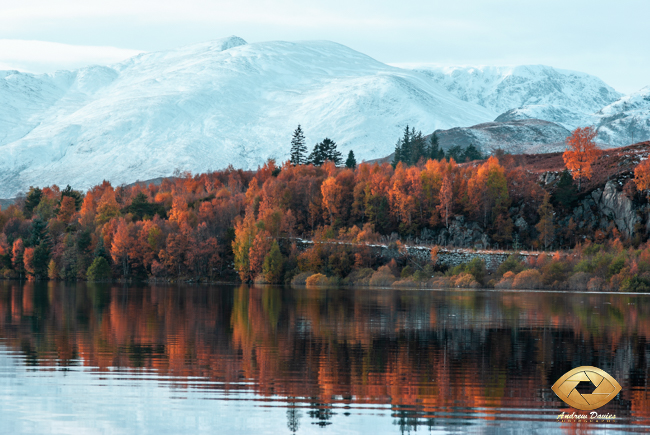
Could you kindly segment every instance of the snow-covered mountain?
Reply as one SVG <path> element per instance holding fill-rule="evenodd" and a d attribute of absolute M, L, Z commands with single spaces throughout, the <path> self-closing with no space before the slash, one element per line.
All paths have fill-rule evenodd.
<path fill-rule="evenodd" d="M 603 143 L 613 146 L 623 146 L 647 140 L 650 140 L 650 86 L 646 86 L 640 90 L 627 96 L 623 97 L 619 100 L 603 108 L 595 114 L 599 119 L 597 123 L 598 133 L 598 140 Z"/>
<path fill-rule="evenodd" d="M 527 66 L 505 67 L 488 66 L 482 67 L 417 67 L 413 69 L 426 75 L 462 100 L 476 104 L 503 115 L 495 121 L 508 121 L 533 118 L 545 120 L 559 124 L 570 130 L 594 122 L 593 114 L 605 106 L 618 100 L 622 95 L 596 77 L 585 73 L 554 68 L 541 65 L 525 65 Z"/>
<path fill-rule="evenodd" d="M 339 44 L 324 41 L 247 43 L 240 38 L 232 37 L 168 51 L 142 54 L 116 65 L 37 75 L 8 71 L 0 72 L 0 197 L 10 197 L 32 185 L 70 184 L 76 188 L 86 188 L 105 179 L 117 184 L 169 175 L 176 169 L 199 172 L 228 166 L 255 168 L 271 157 L 281 160 L 288 158 L 291 134 L 298 124 L 302 125 L 310 147 L 327 136 L 335 140 L 343 152 L 353 148 L 359 160 L 389 154 L 406 123 L 428 133 L 436 129 L 472 125 L 494 119 L 495 111 L 459 99 L 421 73 L 389 66 Z"/>

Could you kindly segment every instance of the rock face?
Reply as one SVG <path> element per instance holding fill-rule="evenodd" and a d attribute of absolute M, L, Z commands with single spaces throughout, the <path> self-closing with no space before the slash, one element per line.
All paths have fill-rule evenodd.
<path fill-rule="evenodd" d="M 442 229 L 434 240 L 437 245 L 443 246 L 466 247 L 474 247 L 482 249 L 489 247 L 489 237 L 483 232 L 478 224 L 474 222 L 466 223 L 464 216 L 456 216 L 453 220 L 448 229 Z"/>
<path fill-rule="evenodd" d="M 604 190 L 598 189 L 591 193 L 593 199 L 600 212 L 605 216 L 613 220 L 619 231 L 629 237 L 633 234 L 635 226 L 640 220 L 637 214 L 632 201 L 621 192 L 617 190 L 614 182 L 610 181 L 606 183 Z"/>
<path fill-rule="evenodd" d="M 446 150 L 454 146 L 466 147 L 473 144 L 486 153 L 496 149 L 502 149 L 511 153 L 524 153 L 532 150 L 536 152 L 545 147 L 565 147 L 565 140 L 570 134 L 569 130 L 557 124 L 537 119 L 524 119 L 511 121 L 484 123 L 465 128 L 459 127 L 446 130 L 438 130 L 434 133 L 438 136 L 441 147 Z"/>

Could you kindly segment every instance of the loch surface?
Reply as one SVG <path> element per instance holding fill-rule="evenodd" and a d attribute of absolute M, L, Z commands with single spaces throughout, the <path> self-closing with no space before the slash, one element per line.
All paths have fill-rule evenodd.
<path fill-rule="evenodd" d="M 0 281 L 0 434 L 271 434 L 532 433 L 641 433 L 650 432 L 650 295 L 470 290 L 297 289 L 278 287 L 177 285 L 137 286 L 16 282 Z M 576 412 L 560 401 L 550 388 L 567 370 L 586 365 L 603 369 L 619 382 L 623 390 L 597 413 L 617 416 L 614 421 L 558 422 L 558 414 Z"/>

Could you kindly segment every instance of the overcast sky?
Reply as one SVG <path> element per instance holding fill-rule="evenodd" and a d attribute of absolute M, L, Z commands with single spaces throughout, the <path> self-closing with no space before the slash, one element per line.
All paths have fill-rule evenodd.
<path fill-rule="evenodd" d="M 120 0 L 104 1 L 82 0 L 0 0 L 0 69 L 17 69 L 39 72 L 78 67 L 87 64 L 115 62 L 141 51 L 161 50 L 236 34 L 248 41 L 327 39 L 341 43 L 386 63 L 432 63 L 446 65 L 502 65 L 541 64 L 586 72 L 597 76 L 621 92 L 630 93 L 650 84 L 650 35 L 648 31 L 649 0 L 590 1 L 556 0 L 477 0 L 473 1 L 381 0 L 219 0 Z"/>

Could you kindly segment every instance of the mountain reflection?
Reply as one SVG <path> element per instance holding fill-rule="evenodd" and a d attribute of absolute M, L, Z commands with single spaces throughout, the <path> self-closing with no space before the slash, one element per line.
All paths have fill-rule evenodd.
<path fill-rule="evenodd" d="M 280 396 L 287 400 L 287 428 L 294 432 L 304 424 L 330 425 L 334 415 L 344 415 L 352 405 L 387 405 L 398 431 L 409 431 L 420 425 L 435 427 L 439 417 L 492 419 L 512 412 L 511 418 L 553 418 L 565 408 L 549 387 L 568 370 L 581 365 L 595 365 L 610 373 L 624 388 L 618 397 L 600 410 L 641 425 L 650 425 L 649 367 L 650 297 L 641 295 L 594 294 L 403 291 L 386 290 L 312 290 L 271 287 L 244 287 L 159 286 L 127 287 L 108 285 L 0 282 L 0 341 L 25 355 L 25 364 L 52 367 L 88 366 L 100 371 L 116 368 L 154 370 L 160 375 L 172 377 L 179 388 L 216 388 L 225 391 L 250 390 L 266 401 Z"/>

